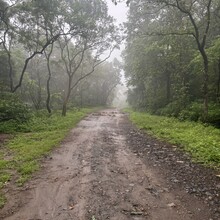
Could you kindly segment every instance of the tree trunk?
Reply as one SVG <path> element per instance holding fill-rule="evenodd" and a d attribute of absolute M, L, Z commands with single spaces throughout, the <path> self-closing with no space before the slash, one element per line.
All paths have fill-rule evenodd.
<path fill-rule="evenodd" d="M 6 45 L 6 40 L 4 40 L 3 45 L 3 46 L 8 57 L 8 58 L 7 62 L 8 60 L 9 72 L 9 76 L 8 74 L 9 78 L 10 90 L 12 93 L 14 88 L 13 77 L 13 71 L 12 60 L 10 48 L 9 50 Z"/>
<path fill-rule="evenodd" d="M 171 85 L 170 80 L 170 73 L 167 73 L 167 86 L 166 84 L 167 95 L 166 93 L 167 97 L 166 96 L 167 100 L 167 104 L 169 104 L 170 100 L 171 92 L 170 83 Z"/>
<path fill-rule="evenodd" d="M 10 89 L 12 93 L 14 87 L 13 80 L 13 69 L 11 59 L 11 55 L 9 51 L 8 55 L 8 59 L 9 69 L 9 73 L 10 85 Z"/>
<path fill-rule="evenodd" d="M 47 81 L 47 93 L 46 106 L 48 113 L 51 114 L 50 101 L 51 97 L 50 90 L 50 85 L 51 73 L 49 73 Z"/>
<path fill-rule="evenodd" d="M 217 95 L 216 93 L 217 98 L 217 102 L 220 102 L 220 59 L 219 57 L 218 64 L 218 76 L 217 89 Z"/>
<path fill-rule="evenodd" d="M 62 111 L 62 116 L 66 116 L 67 109 L 67 105 L 68 101 L 66 99 L 63 104 Z"/>
<path fill-rule="evenodd" d="M 204 70 L 203 81 L 203 121 L 207 121 L 208 113 L 208 84 L 209 79 L 208 68 L 208 58 L 204 48 L 200 48 L 202 49 L 200 50 L 203 60 L 204 68 L 203 72 Z"/>
<path fill-rule="evenodd" d="M 46 51 L 44 51 L 47 62 L 48 75 L 47 84 L 47 93 L 46 106 L 48 113 L 51 114 L 52 110 L 51 112 L 50 102 L 51 98 L 50 87 L 50 83 L 52 72 L 51 73 L 50 62 L 50 58 L 53 51 L 53 45 L 52 43 L 50 50 L 48 54 L 47 55 Z"/>
<path fill-rule="evenodd" d="M 72 76 L 69 76 L 69 82 L 67 90 L 67 94 L 65 98 L 64 99 L 62 111 L 62 116 L 66 116 L 67 108 L 67 106 L 71 92 L 71 88 Z"/>
<path fill-rule="evenodd" d="M 40 78 L 39 71 L 37 71 L 38 86 L 37 99 L 38 110 L 41 108 L 42 96 L 41 79 Z"/>
<path fill-rule="evenodd" d="M 80 95 L 80 106 L 82 109 L 83 105 L 83 92 L 81 88 Z"/>

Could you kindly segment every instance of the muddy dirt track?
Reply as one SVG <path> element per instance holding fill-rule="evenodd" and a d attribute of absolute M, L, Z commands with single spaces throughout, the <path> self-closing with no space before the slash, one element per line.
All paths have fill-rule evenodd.
<path fill-rule="evenodd" d="M 8 195 L 8 203 L 0 212 L 0 218 L 8 220 L 101 220 L 107 219 L 116 220 L 142 220 L 146 219 L 159 220 L 203 220 L 220 219 L 220 182 L 213 171 L 192 163 L 189 158 L 175 147 L 156 140 L 137 130 L 128 120 L 126 114 L 111 109 L 89 115 L 74 128 L 63 142 L 43 163 L 43 169 L 21 189 L 10 189 Z"/>

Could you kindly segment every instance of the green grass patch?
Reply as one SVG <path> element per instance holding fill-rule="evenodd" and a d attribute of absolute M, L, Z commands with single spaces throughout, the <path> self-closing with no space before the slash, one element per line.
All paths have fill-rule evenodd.
<path fill-rule="evenodd" d="M 11 179 L 11 175 L 7 173 L 16 173 L 17 179 L 16 183 L 20 186 L 24 184 L 31 176 L 34 172 L 38 170 L 40 166 L 40 160 L 42 156 L 46 155 L 55 147 L 59 145 L 66 135 L 70 129 L 74 127 L 86 114 L 92 111 L 91 109 L 83 109 L 79 110 L 69 111 L 65 117 L 61 116 L 61 113 L 59 112 L 49 115 L 43 111 L 32 116 L 28 123 L 23 124 L 23 132 L 17 132 L 13 139 L 9 140 L 4 148 L 0 149 L 0 187 L 3 187 L 5 183 Z M 11 155 L 10 159 L 4 159 L 4 155 L 8 155 L 7 154 Z M 2 196 L 2 203 L 4 203 L 4 199 Z M 0 199 L 0 205 L 1 203 L 1 197 Z"/>
<path fill-rule="evenodd" d="M 191 154 L 196 161 L 212 167 L 220 167 L 220 130 L 211 126 L 206 125 L 201 123 L 187 121 L 183 122 L 179 121 L 178 119 L 151 115 L 147 113 L 134 112 L 130 111 L 130 120 L 140 128 L 146 130 L 150 134 L 159 138 L 164 139 L 173 144 L 180 146 L 185 150 Z"/>
<path fill-rule="evenodd" d="M 6 202 L 6 197 L 4 195 L 0 194 L 0 208 L 4 207 L 4 206 Z"/>
<path fill-rule="evenodd" d="M 3 160 L 2 158 L 0 161 L 0 170 L 1 170 L 7 167 L 8 163 L 8 161 Z"/>
<path fill-rule="evenodd" d="M 11 178 L 11 174 L 10 174 L 6 172 L 2 172 L 1 174 L 0 172 L 0 188 L 2 188 Z"/>

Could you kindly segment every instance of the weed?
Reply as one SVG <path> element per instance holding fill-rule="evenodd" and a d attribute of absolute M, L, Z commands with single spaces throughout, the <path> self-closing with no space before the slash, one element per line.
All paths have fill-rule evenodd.
<path fill-rule="evenodd" d="M 5 205 L 6 201 L 6 197 L 4 195 L 0 194 L 0 208 L 1 208 Z"/>
<path fill-rule="evenodd" d="M 0 188 L 1 188 L 11 179 L 11 175 L 10 174 L 6 172 L 2 172 L 1 174 L 0 172 Z"/>

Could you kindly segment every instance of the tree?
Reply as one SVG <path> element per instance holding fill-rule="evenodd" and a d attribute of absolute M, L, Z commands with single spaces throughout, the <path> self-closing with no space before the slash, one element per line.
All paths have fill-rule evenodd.
<path fill-rule="evenodd" d="M 157 63 L 161 64 L 161 70 L 158 69 L 159 73 L 165 72 L 162 75 L 166 76 L 165 82 L 167 83 L 166 90 L 167 98 L 167 104 L 173 101 L 172 93 L 174 93 L 173 89 L 175 87 L 187 94 L 187 89 L 189 92 L 189 79 L 188 75 L 192 74 L 185 71 L 185 70 L 190 71 L 190 63 L 192 59 L 194 49 L 197 49 L 203 61 L 203 112 L 203 119 L 206 120 L 208 112 L 208 97 L 210 94 L 208 87 L 209 87 L 209 61 L 207 51 L 207 49 L 213 37 L 218 35 L 219 32 L 216 32 L 215 26 L 212 20 L 217 19 L 216 13 L 219 13 L 219 3 L 213 0 L 205 1 L 198 0 L 194 1 L 165 0 L 157 1 L 149 1 L 138 0 L 130 2 L 130 8 L 129 21 L 127 24 L 128 40 L 127 53 L 127 57 L 129 57 L 131 52 L 128 52 L 132 46 L 135 51 L 135 42 L 139 41 L 141 49 L 144 45 L 145 51 L 141 50 L 146 56 L 149 50 L 141 41 L 150 42 L 147 47 L 158 46 L 158 52 L 156 57 L 151 56 L 147 59 L 158 61 Z M 185 45 L 191 46 L 192 50 L 188 49 L 190 56 L 183 58 L 183 52 L 180 52 L 181 48 L 180 46 L 184 40 Z M 148 75 L 154 71 L 157 67 L 153 67 L 150 71 L 148 65 L 146 70 L 140 67 L 143 76 Z M 151 79 L 147 78 L 146 82 L 150 82 Z M 180 82 L 180 86 L 179 89 L 176 85 Z M 183 85 L 182 83 L 176 79 L 182 79 Z M 135 72 L 130 75 L 136 74 Z M 152 85 L 153 81 L 149 84 Z M 184 50 L 184 45 L 182 47 Z M 149 94 L 149 89 L 147 93 Z"/>
<path fill-rule="evenodd" d="M 76 4 L 80 9 L 75 16 L 81 21 L 81 32 L 74 35 L 72 34 L 63 36 L 59 42 L 60 47 L 61 51 L 61 58 L 64 64 L 66 75 L 67 73 L 68 78 L 63 105 L 62 115 L 66 116 L 67 106 L 72 90 L 78 85 L 78 83 L 82 80 L 94 72 L 95 68 L 109 58 L 119 39 L 116 28 L 113 23 L 113 19 L 107 14 L 107 7 L 104 2 L 96 1 L 91 2 L 91 1 L 84 0 Z M 90 70 L 84 73 L 79 77 L 74 79 L 80 69 L 81 65 L 85 57 L 90 61 Z M 74 18 L 70 17 L 65 18 L 71 27 L 74 22 Z M 69 9 L 74 10 L 77 6 L 73 4 L 69 4 Z M 103 58 L 103 53 L 108 49 L 110 53 Z"/>
<path fill-rule="evenodd" d="M 73 94 L 74 92 L 74 96 L 71 97 L 71 99 L 74 103 L 75 106 L 102 106 L 111 105 L 112 102 L 115 96 L 114 92 L 116 88 L 117 85 L 120 84 L 120 78 L 121 64 L 116 60 L 112 61 L 114 62 L 107 62 L 107 61 L 98 66 L 97 67 L 92 74 L 85 78 L 81 81 L 79 83 L 75 88 Z M 80 73 L 82 73 L 88 69 L 89 71 L 89 63 L 84 61 L 83 65 L 81 67 Z"/>

